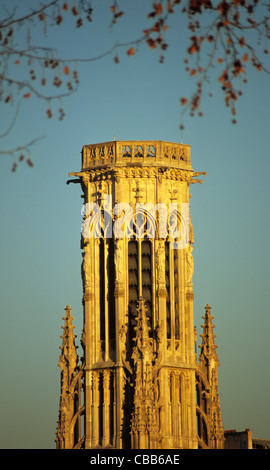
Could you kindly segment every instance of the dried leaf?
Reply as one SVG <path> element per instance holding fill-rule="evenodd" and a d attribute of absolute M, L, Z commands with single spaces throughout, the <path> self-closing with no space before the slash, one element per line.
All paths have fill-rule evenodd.
<path fill-rule="evenodd" d="M 151 49 L 157 48 L 156 47 L 156 41 L 151 38 L 150 37 L 147 41 L 147 43 Z"/>
<path fill-rule="evenodd" d="M 198 52 L 199 49 L 197 45 L 194 44 L 188 48 L 188 50 L 189 54 L 193 54 Z"/>
<path fill-rule="evenodd" d="M 63 72 L 65 75 L 69 75 L 70 71 L 68 66 L 64 66 L 63 68 Z"/>
<path fill-rule="evenodd" d="M 130 47 L 127 52 L 127 55 L 130 56 L 134 55 L 135 53 L 135 48 L 134 47 Z"/>
<path fill-rule="evenodd" d="M 120 12 L 116 13 L 114 16 L 115 19 L 117 19 L 125 14 L 124 13 L 123 11 Z"/>
<path fill-rule="evenodd" d="M 155 10 L 156 15 L 161 15 L 163 12 L 163 7 L 162 3 L 158 3 L 153 5 Z"/>
<path fill-rule="evenodd" d="M 241 37 L 239 40 L 239 45 L 242 47 L 246 46 L 245 45 L 245 37 Z"/>
<path fill-rule="evenodd" d="M 29 157 L 27 160 L 27 164 L 31 167 L 35 166 L 34 165 L 31 159 Z"/>
<path fill-rule="evenodd" d="M 225 82 L 228 78 L 228 74 L 226 70 L 225 70 L 221 76 L 219 77 L 218 81 L 221 82 Z"/>
<path fill-rule="evenodd" d="M 180 101 L 182 106 L 185 106 L 187 104 L 188 100 L 187 98 L 183 97 L 182 97 Z"/>

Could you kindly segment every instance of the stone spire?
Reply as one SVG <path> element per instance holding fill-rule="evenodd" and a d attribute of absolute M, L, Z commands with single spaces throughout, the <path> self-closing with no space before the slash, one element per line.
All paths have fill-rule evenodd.
<path fill-rule="evenodd" d="M 58 364 L 61 369 L 63 376 L 63 380 L 62 387 L 70 384 L 71 380 L 76 368 L 78 359 L 76 350 L 75 341 L 76 336 L 74 335 L 73 330 L 76 327 L 72 325 L 72 320 L 74 319 L 71 315 L 71 308 L 68 304 L 65 309 L 66 313 L 65 317 L 63 317 L 64 322 L 64 326 L 62 326 L 63 331 L 63 335 L 61 335 L 62 340 L 62 345 L 60 348 L 62 352 L 59 358 L 59 362 Z"/>
<path fill-rule="evenodd" d="M 219 363 L 218 356 L 216 350 L 218 346 L 215 345 L 215 339 L 216 335 L 212 332 L 216 325 L 211 324 L 214 317 L 211 314 L 211 307 L 207 304 L 205 308 L 205 314 L 202 318 L 204 319 L 204 325 L 202 325 L 203 330 L 202 339 L 202 344 L 200 345 L 201 351 L 199 359 L 200 363 L 200 370 L 204 373 L 208 380 L 210 386 L 208 398 L 208 417 L 210 425 L 210 439 L 212 443 L 211 448 L 223 448 L 224 434 L 221 416 L 219 393 L 218 392 L 218 376 L 217 369 L 220 364 Z"/>
<path fill-rule="evenodd" d="M 78 361 L 75 343 L 75 336 L 73 332 L 74 327 L 72 324 L 73 317 L 71 315 L 71 309 L 68 304 L 65 309 L 66 313 L 65 317 L 63 317 L 64 322 L 62 339 L 61 353 L 58 364 L 61 369 L 61 390 L 59 412 L 59 417 L 57 431 L 57 436 L 56 440 L 58 448 L 69 447 L 71 438 L 70 433 L 70 425 L 74 412 L 74 401 L 71 384 L 76 371 L 77 359 Z"/>
<path fill-rule="evenodd" d="M 149 334 L 150 328 L 148 325 L 148 319 L 146 315 L 146 308 L 144 298 L 140 298 L 137 309 L 136 325 L 135 329 L 136 333 L 135 339 L 135 345 L 132 356 L 134 363 L 135 380 L 134 393 L 134 410 L 132 416 L 131 430 L 132 442 L 132 448 L 149 449 L 156 448 L 157 442 L 157 406 L 156 402 L 157 396 L 156 374 L 155 361 L 153 351 L 153 341 Z"/>
<path fill-rule="evenodd" d="M 203 334 L 201 335 L 202 339 L 202 343 L 199 347 L 201 348 L 201 353 L 199 359 L 202 366 L 206 372 L 208 369 L 209 361 L 215 361 L 216 365 L 219 366 L 218 357 L 216 350 L 218 346 L 215 345 L 215 339 L 216 335 L 213 332 L 215 325 L 212 324 L 212 319 L 214 318 L 211 314 L 211 307 L 207 304 L 205 308 L 205 315 L 201 317 L 204 319 L 204 325 L 201 325 L 203 329 Z"/>

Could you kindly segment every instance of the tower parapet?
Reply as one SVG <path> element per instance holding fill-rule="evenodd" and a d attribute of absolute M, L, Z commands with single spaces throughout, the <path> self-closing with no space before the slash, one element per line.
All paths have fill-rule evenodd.
<path fill-rule="evenodd" d="M 86 170 L 99 167 L 110 166 L 119 166 L 138 165 L 145 166 L 149 165 L 154 166 L 172 166 L 191 170 L 190 151 L 190 146 L 182 144 L 162 141 L 112 141 L 109 142 L 93 144 L 84 146 L 82 152 L 82 170 Z"/>

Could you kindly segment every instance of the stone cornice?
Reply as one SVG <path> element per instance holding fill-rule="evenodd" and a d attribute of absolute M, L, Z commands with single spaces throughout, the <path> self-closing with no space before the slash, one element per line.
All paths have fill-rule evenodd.
<path fill-rule="evenodd" d="M 78 176 L 83 182 L 87 181 L 92 182 L 104 180 L 112 180 L 117 182 L 122 178 L 157 178 L 163 180 L 170 180 L 187 182 L 189 184 L 197 183 L 202 183 L 202 181 L 194 178 L 200 175 L 206 175 L 206 172 L 195 172 L 191 169 L 187 170 L 162 166 L 135 166 L 119 167 L 115 167 L 109 166 L 86 170 L 81 172 L 75 172 L 69 173 L 69 176 Z"/>

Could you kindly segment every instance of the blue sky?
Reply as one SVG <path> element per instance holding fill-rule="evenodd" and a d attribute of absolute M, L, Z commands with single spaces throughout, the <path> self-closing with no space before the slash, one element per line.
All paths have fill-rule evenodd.
<path fill-rule="evenodd" d="M 60 370 L 57 366 L 65 305 L 71 305 L 79 344 L 82 324 L 82 307 L 80 233 L 82 199 L 79 185 L 66 185 L 69 172 L 80 170 L 82 145 L 116 139 L 121 140 L 163 140 L 180 142 L 180 97 L 190 96 L 195 84 L 183 69 L 186 33 L 182 19 L 175 15 L 172 19 L 168 33 L 169 46 L 164 64 L 159 64 L 157 53 L 141 46 L 133 57 L 127 57 L 124 49 L 119 49 L 120 64 L 114 64 L 113 55 L 89 64 L 79 65 L 80 86 L 76 93 L 63 101 L 66 116 L 62 122 L 57 119 L 59 103 L 52 105 L 53 119 L 46 118 L 46 104 L 34 98 L 23 101 L 16 124 L 7 138 L 2 139 L 2 148 L 9 148 L 40 136 L 46 136 L 32 147 L 32 156 L 35 166 L 31 169 L 23 162 L 14 174 L 10 172 L 11 159 L 1 155 L 0 166 L 1 190 L 0 205 L 1 222 L 0 269 L 1 320 L 1 412 L 0 448 L 54 448 L 60 389 Z M 250 70 L 243 95 L 237 102 L 237 124 L 233 126 L 213 71 L 212 89 L 214 96 L 210 99 L 205 91 L 203 99 L 204 117 L 186 117 L 183 143 L 191 145 L 191 158 L 194 171 L 207 171 L 202 184 L 191 185 L 191 213 L 195 236 L 194 255 L 194 314 L 199 344 L 204 307 L 208 302 L 212 307 L 220 363 L 219 374 L 219 390 L 224 428 L 242 430 L 250 427 L 255 437 L 270 438 L 270 414 L 268 401 L 270 384 L 269 360 L 270 356 L 269 338 L 270 324 L 269 244 L 270 234 L 269 160 L 270 110 L 269 76 Z M 56 45 L 64 57 L 90 57 L 110 48 L 112 44 L 136 38 L 142 29 L 141 8 L 144 1 L 126 2 L 131 12 L 130 19 L 123 17 L 113 32 L 109 27 L 109 2 L 100 2 L 93 23 L 78 32 L 69 19 L 45 39 L 37 27 L 32 31 L 34 44 Z M 7 127 L 13 109 L 1 104 L 1 134 Z M 266 55 L 265 64 L 270 65 Z"/>

